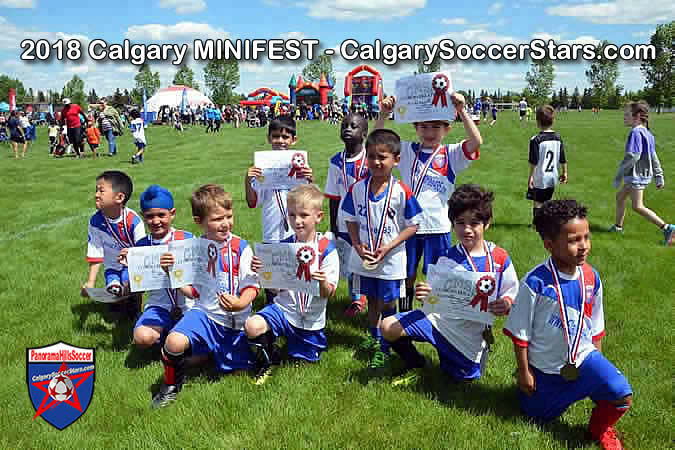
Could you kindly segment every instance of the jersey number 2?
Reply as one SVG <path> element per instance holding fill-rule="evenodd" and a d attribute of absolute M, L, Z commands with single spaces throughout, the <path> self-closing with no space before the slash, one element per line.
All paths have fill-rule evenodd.
<path fill-rule="evenodd" d="M 553 161 L 554 155 L 553 151 L 549 150 L 548 150 L 545 155 L 545 159 L 546 163 L 545 172 L 553 172 Z"/>

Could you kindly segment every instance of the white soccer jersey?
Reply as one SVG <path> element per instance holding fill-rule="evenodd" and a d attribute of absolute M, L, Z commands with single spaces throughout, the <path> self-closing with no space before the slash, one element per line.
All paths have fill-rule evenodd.
<path fill-rule="evenodd" d="M 448 201 L 454 190 L 456 175 L 467 167 L 479 157 L 479 151 L 468 153 L 466 149 L 466 140 L 460 143 L 444 145 L 439 149 L 422 149 L 419 143 L 401 142 L 401 154 L 399 168 L 403 182 L 409 186 L 422 208 L 422 215 L 417 234 L 438 234 L 451 232 L 451 223 L 448 217 Z"/>
<path fill-rule="evenodd" d="M 560 370 L 567 362 L 568 346 L 564 335 L 561 316 L 553 275 L 546 264 L 540 264 L 527 274 L 521 282 L 517 298 L 505 324 L 504 333 L 511 337 L 515 344 L 528 348 L 528 363 L 547 374 L 559 374 Z M 582 268 L 577 268 L 577 274 L 573 277 L 559 272 L 560 286 L 565 306 L 570 334 L 574 337 L 579 321 L 579 316 L 583 313 L 583 327 L 575 363 L 578 368 L 586 357 L 597 348 L 593 344 L 593 340 L 601 339 L 604 334 L 604 320 L 602 296 L 602 285 L 598 274 L 589 264 L 583 266 L 583 276 L 586 302 L 582 304 L 581 279 Z"/>
<path fill-rule="evenodd" d="M 216 278 L 217 282 L 215 286 L 195 284 L 193 286 L 199 294 L 199 298 L 195 301 L 194 308 L 204 311 L 211 320 L 228 328 L 239 330 L 243 329 L 244 324 L 251 312 L 251 304 L 241 311 L 227 312 L 220 306 L 218 293 L 232 293 L 236 296 L 240 296 L 242 291 L 247 288 L 254 288 L 256 292 L 260 289 L 257 276 L 251 269 L 251 264 L 253 253 L 248 242 L 232 234 L 229 239 L 219 245 L 219 251 L 216 269 Z M 232 284 L 234 289 L 230 290 Z"/>
<path fill-rule="evenodd" d="M 319 296 L 315 297 L 289 290 L 280 290 L 273 302 L 283 311 L 285 317 L 292 326 L 306 330 L 320 330 L 325 328 L 327 299 Z M 315 241 L 318 245 L 320 257 L 310 267 L 311 273 L 319 270 L 324 271 L 328 282 L 333 286 L 337 286 L 339 279 L 339 258 L 334 242 L 318 233 Z M 284 242 L 297 242 L 294 234 L 291 238 L 285 240 Z"/>
<path fill-rule="evenodd" d="M 176 289 L 156 289 L 148 292 L 148 296 L 145 305 L 145 309 L 151 306 L 156 306 L 161 307 L 169 311 L 173 309 L 174 303 L 184 312 L 191 308 L 194 304 L 194 300 L 184 297 L 180 290 Z M 137 242 L 137 247 L 166 244 L 171 241 L 188 239 L 192 238 L 192 234 L 188 232 L 180 230 L 176 230 L 172 228 L 168 234 L 160 241 L 154 241 L 150 235 L 146 236 Z"/>
<path fill-rule="evenodd" d="M 132 247 L 146 235 L 143 224 L 139 216 L 132 209 L 124 208 L 119 218 L 113 220 L 106 218 L 100 210 L 91 217 L 88 227 L 88 240 L 87 261 L 91 263 L 103 262 L 105 269 L 122 270 L 123 266 L 118 261 L 120 250 L 127 247 Z"/>
<path fill-rule="evenodd" d="M 146 140 L 144 130 L 144 121 L 140 118 L 132 120 L 130 124 L 130 128 L 132 132 L 132 136 L 134 137 L 134 141 L 146 144 Z"/>
<path fill-rule="evenodd" d="M 419 224 L 421 220 L 421 207 L 406 184 L 393 178 L 383 193 L 376 197 L 368 191 L 368 201 L 366 197 L 367 188 L 370 175 L 364 179 L 352 185 L 343 202 L 342 209 L 346 222 L 358 222 L 360 239 L 362 243 L 369 243 L 369 233 L 367 223 L 368 210 L 372 221 L 370 225 L 371 232 L 376 240 L 384 218 L 384 230 L 381 245 L 387 244 L 396 238 L 407 227 Z M 352 271 L 361 275 L 374 278 L 390 280 L 401 280 L 406 278 L 406 257 L 405 242 L 390 251 L 375 270 L 367 270 L 363 268 L 362 261 L 357 252 L 351 252 L 350 267 Z M 389 207 L 385 215 L 385 206 L 390 189 L 392 189 Z"/>
<path fill-rule="evenodd" d="M 255 207 L 260 207 L 262 213 L 263 243 L 276 243 L 288 238 L 293 235 L 293 231 L 289 223 L 288 219 L 287 200 L 288 190 L 278 190 L 260 189 L 255 177 L 251 181 L 251 186 L 256 194 L 256 202 Z"/>
<path fill-rule="evenodd" d="M 340 201 L 345 198 L 347 192 L 350 186 L 357 181 L 364 178 L 368 173 L 365 147 L 360 153 L 350 158 L 345 158 L 345 152 L 340 152 L 336 154 L 331 158 L 328 170 L 324 195 L 330 199 Z M 341 206 L 338 210 L 338 220 L 337 218 L 338 232 L 346 233 L 347 229 L 341 212 Z"/>
<path fill-rule="evenodd" d="M 552 188 L 556 186 L 559 179 L 558 164 L 565 164 L 566 160 L 563 142 L 559 134 L 551 130 L 545 130 L 532 137 L 530 141 L 529 152 L 529 163 L 536 166 L 533 174 L 534 180 L 534 187 L 540 189 Z"/>
<path fill-rule="evenodd" d="M 519 103 L 519 110 L 522 111 L 526 111 L 527 107 L 528 107 L 527 102 L 523 100 L 522 99 Z"/>
<path fill-rule="evenodd" d="M 480 362 L 483 352 L 487 345 L 482 335 L 485 329 L 485 324 L 473 321 L 442 316 L 437 313 L 428 313 L 427 317 L 436 329 L 461 353 L 468 359 L 476 363 Z M 516 272 L 508 253 L 503 249 L 490 242 L 486 242 L 494 263 L 494 270 L 497 274 L 497 291 L 496 298 L 510 297 L 514 301 L 518 292 L 518 280 Z M 473 270 L 471 264 L 463 252 L 457 245 L 450 249 L 445 257 L 449 260 L 454 270 L 465 271 Z M 472 256 L 473 261 L 479 271 L 484 272 L 489 265 L 487 256 Z"/>

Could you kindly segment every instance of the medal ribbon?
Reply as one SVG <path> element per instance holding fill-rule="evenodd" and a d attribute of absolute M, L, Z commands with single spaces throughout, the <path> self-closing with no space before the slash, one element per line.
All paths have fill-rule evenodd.
<path fill-rule="evenodd" d="M 361 149 L 363 154 L 359 162 L 358 167 L 358 173 L 356 163 L 355 161 L 354 172 L 355 183 L 356 182 L 363 178 L 363 169 L 365 165 L 366 157 L 366 153 L 365 149 Z M 342 171 L 344 182 L 345 192 L 349 191 L 349 187 L 347 171 L 347 155 L 345 150 L 342 155 Z"/>
<path fill-rule="evenodd" d="M 167 288 L 166 287 L 166 291 L 168 295 L 173 308 L 178 308 L 177 289 Z M 169 237 L 166 242 L 172 241 L 174 237 L 174 232 L 172 231 Z M 150 234 L 149 238 L 151 246 L 156 245 L 154 240 Z M 156 244 L 161 246 L 162 242 L 161 241 Z"/>
<path fill-rule="evenodd" d="M 554 288 L 556 292 L 562 320 L 563 332 L 568 349 L 568 363 L 575 365 L 576 356 L 580 345 L 584 319 L 585 293 L 585 286 L 583 270 L 580 271 L 581 297 L 582 302 L 579 311 L 580 318 L 577 332 L 572 342 L 570 342 L 568 323 L 568 317 L 557 270 L 551 257 L 549 260 L 549 269 L 552 274 L 554 282 Z"/>
<path fill-rule="evenodd" d="M 310 294 L 302 292 L 294 291 L 296 298 L 296 300 L 300 308 L 300 312 L 302 317 L 304 318 L 309 306 L 311 298 Z M 314 243 L 318 243 L 318 234 L 315 233 L 315 237 L 313 241 Z M 297 243 L 297 238 L 295 235 L 293 240 Z"/>
<path fill-rule="evenodd" d="M 229 281 L 229 294 L 235 296 L 234 287 L 234 272 L 232 250 L 231 245 L 232 239 L 231 235 L 227 244 L 227 262 L 228 266 L 227 269 Z M 221 256 L 224 256 L 223 252 L 224 248 L 221 251 Z"/>
<path fill-rule="evenodd" d="M 420 177 L 417 183 L 415 182 L 416 178 L 416 171 L 419 161 L 420 163 L 421 144 L 415 152 L 415 158 L 412 166 L 411 173 L 411 181 L 413 190 L 413 194 L 417 197 L 421 189 L 428 170 L 437 154 L 441 151 L 444 146 L 440 145 L 433 151 L 426 163 L 422 167 Z"/>
<path fill-rule="evenodd" d="M 484 240 L 483 245 L 486 255 L 485 268 L 485 272 L 494 272 L 494 267 L 495 267 L 493 258 L 491 253 L 488 248 Z M 463 245 L 459 242 L 459 247 L 466 257 L 471 267 L 473 272 L 478 272 L 477 267 L 470 254 Z"/>
<path fill-rule="evenodd" d="M 281 196 L 280 191 L 275 189 L 274 192 L 277 204 L 279 208 L 282 218 L 282 220 L 284 224 L 284 229 L 288 231 L 288 216 L 285 205 L 283 204 L 283 200 Z"/>
<path fill-rule="evenodd" d="M 370 184 L 373 177 L 369 178 L 366 184 L 365 195 L 365 204 L 367 213 L 366 217 L 367 223 L 369 243 L 369 247 L 371 251 L 376 251 L 379 247 L 383 238 L 388 211 L 394 187 L 394 178 L 392 174 L 389 181 L 388 190 L 385 204 L 378 230 L 376 241 L 373 235 L 371 226 L 372 222 L 369 195 L 370 197 Z"/>
<path fill-rule="evenodd" d="M 121 216 L 122 230 L 127 241 L 126 243 L 121 239 L 121 235 L 118 236 L 119 230 L 119 223 L 117 224 L 118 232 L 114 232 L 114 228 L 108 218 L 104 214 L 103 216 L 108 229 L 110 233 L 119 245 L 123 248 L 127 248 L 131 247 L 131 239 L 130 234 L 127 228 L 126 222 L 127 212 L 126 208 L 124 208 Z"/>
<path fill-rule="evenodd" d="M 477 292 L 470 302 L 470 306 L 474 307 L 480 303 L 480 311 L 488 311 L 489 296 L 493 293 L 496 288 L 496 280 L 490 275 L 485 275 L 479 279 L 476 285 Z M 493 257 L 486 243 L 483 241 L 484 250 L 486 254 L 485 271 L 489 273 L 494 272 L 495 268 Z M 460 242 L 459 246 L 463 253 L 465 254 L 473 272 L 478 272 L 478 269 L 470 254 Z M 488 293 L 480 292 L 479 287 L 482 281 L 488 281 L 492 283 L 492 288 Z"/>

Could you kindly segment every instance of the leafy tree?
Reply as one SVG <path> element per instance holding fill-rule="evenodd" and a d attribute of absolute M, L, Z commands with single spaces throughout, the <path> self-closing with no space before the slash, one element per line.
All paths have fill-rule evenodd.
<path fill-rule="evenodd" d="M 595 60 L 591 63 L 590 68 L 585 73 L 588 80 L 592 87 L 593 106 L 600 107 L 608 107 L 608 98 L 616 93 L 616 82 L 619 76 L 618 64 L 618 60 L 611 60 L 604 58 L 604 50 L 606 46 L 610 44 L 606 39 L 597 45 L 596 50 L 596 55 L 600 55 L 600 58 Z"/>
<path fill-rule="evenodd" d="M 210 91 L 212 100 L 217 104 L 229 104 L 237 100 L 237 98 L 233 91 L 239 84 L 240 80 L 239 67 L 238 63 L 236 59 L 220 59 L 209 61 L 204 68 L 204 73 L 205 83 Z"/>
<path fill-rule="evenodd" d="M 555 108 L 556 108 L 560 105 L 559 98 L 555 92 L 556 91 L 554 91 L 551 98 L 551 103 L 549 104 Z"/>
<path fill-rule="evenodd" d="M 173 85 L 182 85 L 193 88 L 199 90 L 199 85 L 195 78 L 195 73 L 187 64 L 183 64 L 176 73 L 173 80 Z"/>
<path fill-rule="evenodd" d="M 13 87 L 16 91 L 17 104 L 18 103 L 22 102 L 26 92 L 22 82 L 18 79 L 13 79 L 3 74 L 0 77 L 0 101 L 9 102 L 9 89 Z"/>
<path fill-rule="evenodd" d="M 71 102 L 80 105 L 84 109 L 86 106 L 86 96 L 84 88 L 84 82 L 78 75 L 74 75 L 72 79 L 66 83 L 62 91 L 62 97 L 66 97 L 70 98 Z"/>
<path fill-rule="evenodd" d="M 583 95 L 581 99 L 582 108 L 585 109 L 590 109 L 594 106 L 593 103 L 592 90 L 590 89 L 584 89 L 584 91 Z"/>
<path fill-rule="evenodd" d="M 576 109 L 581 103 L 581 96 L 578 87 L 575 87 L 574 91 L 573 92 L 570 107 Z"/>
<path fill-rule="evenodd" d="M 318 82 L 322 74 L 335 80 L 335 76 L 332 63 L 332 59 L 329 55 L 321 54 L 318 58 L 308 63 L 303 70 L 302 75 L 303 79 L 314 82 Z"/>
<path fill-rule="evenodd" d="M 675 27 L 675 21 L 672 21 L 668 24 L 659 24 L 650 39 L 650 44 L 655 46 L 656 50 L 656 58 L 653 60 L 645 60 L 641 65 L 641 70 L 645 77 L 648 86 L 655 101 L 651 104 L 656 104 L 658 113 L 660 113 L 662 104 L 671 108 L 675 102 L 675 80 L 673 76 L 673 67 L 675 63 L 674 47 Z"/>
<path fill-rule="evenodd" d="M 136 82 L 136 87 L 141 93 L 144 87 L 148 97 L 152 96 L 159 89 L 160 85 L 160 77 L 159 72 L 152 72 L 148 64 L 142 64 L 139 69 L 139 71 L 134 78 Z"/>
<path fill-rule="evenodd" d="M 528 88 L 531 93 L 534 104 L 540 104 L 548 101 L 548 99 L 552 92 L 553 82 L 555 77 L 553 64 L 551 60 L 547 59 L 542 59 L 531 64 L 530 68 L 525 77 L 528 84 Z"/>
<path fill-rule="evenodd" d="M 94 88 L 89 92 L 87 100 L 89 104 L 99 103 L 99 99 Z"/>
<path fill-rule="evenodd" d="M 37 101 L 40 103 L 46 103 L 47 101 L 44 91 L 38 90 L 38 97 Z"/>
<path fill-rule="evenodd" d="M 34 95 L 33 88 L 29 88 L 28 92 L 25 96 L 23 100 L 24 103 L 33 103 L 35 100 Z"/>
<path fill-rule="evenodd" d="M 113 106 L 119 106 L 123 105 L 122 98 L 122 94 L 119 88 L 117 88 L 114 93 L 112 98 L 112 102 Z"/>

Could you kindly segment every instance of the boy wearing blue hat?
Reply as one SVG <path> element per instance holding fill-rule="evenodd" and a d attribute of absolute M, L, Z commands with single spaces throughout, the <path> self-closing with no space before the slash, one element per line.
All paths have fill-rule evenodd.
<path fill-rule="evenodd" d="M 182 316 L 184 312 L 192 306 L 193 301 L 185 296 L 180 289 L 158 289 L 149 292 L 144 312 L 137 321 L 133 331 L 134 343 L 140 347 L 149 347 L 157 343 L 162 344 L 168 333 Z M 172 194 L 166 189 L 158 185 L 151 185 L 142 194 L 140 198 L 141 212 L 150 234 L 137 242 L 137 246 L 162 245 L 174 240 L 180 240 L 192 238 L 192 234 L 186 231 L 174 229 L 171 225 L 175 217 L 176 211 Z M 172 253 L 164 253 L 160 259 L 160 265 L 166 270 L 176 262 Z M 123 249 L 120 253 L 120 260 L 125 261 L 128 249 Z"/>

